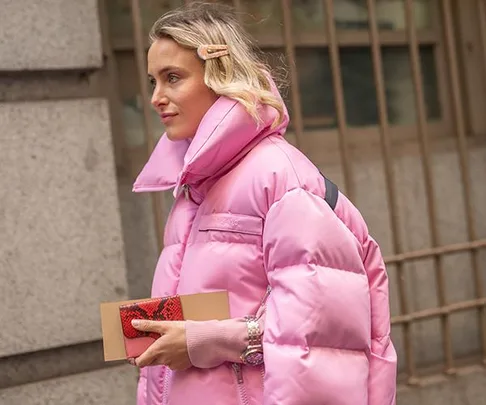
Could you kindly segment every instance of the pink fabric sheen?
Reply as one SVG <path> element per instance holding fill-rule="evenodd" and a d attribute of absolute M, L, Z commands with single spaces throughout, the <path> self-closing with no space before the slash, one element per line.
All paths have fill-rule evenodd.
<path fill-rule="evenodd" d="M 276 113 L 270 106 L 261 110 L 263 125 L 257 125 L 241 105 L 222 96 L 207 113 L 191 143 L 175 143 L 163 136 L 135 183 L 134 191 L 141 192 L 165 190 L 174 187 L 176 199 L 165 228 L 164 245 L 154 276 L 152 297 L 229 290 L 231 319 L 223 321 L 186 322 L 186 330 L 189 354 L 193 366 L 187 370 L 166 373 L 164 367 L 148 367 L 142 370 L 138 391 L 137 405 L 184 405 L 189 403 L 239 405 L 313 405 L 323 403 L 347 405 L 395 405 L 396 354 L 390 339 L 390 321 L 387 274 L 379 248 L 369 234 L 365 223 L 358 210 L 341 193 L 334 213 L 324 201 L 325 185 L 319 171 L 305 156 L 282 137 L 288 123 L 288 116 L 274 131 L 270 127 Z M 243 316 L 261 313 L 265 362 L 264 379 L 260 369 L 242 365 L 243 383 L 239 385 L 231 367 L 247 344 L 246 327 Z M 269 284 L 272 289 L 263 311 L 260 305 Z M 189 185 L 189 200 L 185 199 L 180 190 L 183 184 Z"/>
<path fill-rule="evenodd" d="M 137 390 L 137 404 L 147 404 L 147 370 L 148 369 L 144 368 L 140 370 L 139 379 Z"/>

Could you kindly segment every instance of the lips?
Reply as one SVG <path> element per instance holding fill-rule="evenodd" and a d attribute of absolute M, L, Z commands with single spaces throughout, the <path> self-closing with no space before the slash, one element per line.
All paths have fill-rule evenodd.
<path fill-rule="evenodd" d="M 177 113 L 164 113 L 160 114 L 161 121 L 165 124 L 169 123 L 176 115 L 177 117 Z"/>

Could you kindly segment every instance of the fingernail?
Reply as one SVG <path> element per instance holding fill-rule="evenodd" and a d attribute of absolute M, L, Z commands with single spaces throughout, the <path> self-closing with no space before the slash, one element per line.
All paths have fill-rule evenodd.
<path fill-rule="evenodd" d="M 141 321 L 140 323 L 140 320 L 132 320 L 131 322 L 132 326 L 136 327 L 140 325 Z"/>

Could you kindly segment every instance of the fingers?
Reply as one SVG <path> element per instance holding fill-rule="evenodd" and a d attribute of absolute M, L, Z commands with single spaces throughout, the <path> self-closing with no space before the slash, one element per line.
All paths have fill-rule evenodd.
<path fill-rule="evenodd" d="M 158 346 L 154 344 L 151 346 L 143 353 L 137 358 L 135 360 L 135 365 L 138 367 L 144 367 L 152 364 L 155 360 L 160 354 L 158 348 L 153 346 Z"/>
<path fill-rule="evenodd" d="M 162 336 L 153 343 L 147 348 L 145 352 L 140 355 L 135 361 L 136 367 L 143 367 L 155 365 L 166 365 L 173 369 L 185 369 L 191 365 L 189 360 L 186 361 L 187 353 L 187 345 L 185 333 L 185 322 L 181 321 L 167 321 L 133 320 L 132 325 L 138 330 L 157 333 Z"/>
<path fill-rule="evenodd" d="M 136 363 L 135 358 L 128 358 L 127 361 L 130 365 L 135 366 L 136 366 Z"/>
<path fill-rule="evenodd" d="M 165 332 L 166 328 L 166 322 L 164 321 L 139 320 L 132 320 L 132 326 L 136 329 L 142 331 L 149 332 L 153 332 L 161 334 Z"/>

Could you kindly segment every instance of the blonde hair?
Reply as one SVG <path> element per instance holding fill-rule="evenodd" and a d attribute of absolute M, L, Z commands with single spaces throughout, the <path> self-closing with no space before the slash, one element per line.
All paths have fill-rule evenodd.
<path fill-rule="evenodd" d="M 252 40 L 238 21 L 231 7 L 213 3 L 190 3 L 190 4 L 169 12 L 160 17 L 155 23 L 150 31 L 149 38 L 151 44 L 159 39 L 170 38 L 183 47 L 196 50 L 201 45 L 228 45 L 229 54 L 218 58 L 209 59 L 205 61 L 205 84 L 217 94 L 231 98 L 240 102 L 257 123 L 262 123 L 258 110 L 261 105 L 267 105 L 277 109 L 278 116 L 271 125 L 273 129 L 284 121 L 284 106 L 282 100 L 272 92 L 271 77 L 270 70 L 260 57 Z"/>

